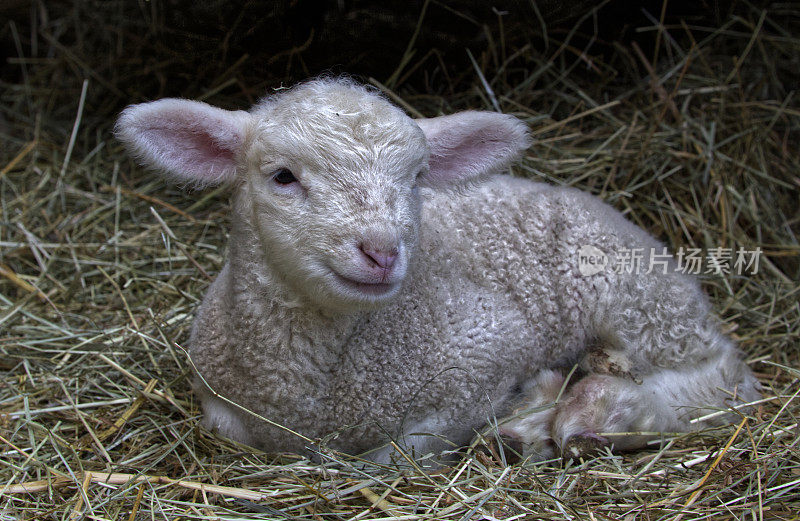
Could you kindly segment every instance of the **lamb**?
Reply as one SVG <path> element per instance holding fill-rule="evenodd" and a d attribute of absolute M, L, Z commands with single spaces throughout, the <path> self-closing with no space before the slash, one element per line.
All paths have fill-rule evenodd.
<path fill-rule="evenodd" d="M 617 449 L 642 448 L 650 436 L 613 433 L 686 431 L 729 422 L 733 413 L 702 416 L 759 398 L 759 386 L 734 344 L 720 332 L 697 281 L 674 269 L 635 273 L 611 269 L 621 252 L 639 248 L 661 252 L 661 244 L 596 197 L 571 188 L 556 187 L 498 173 L 520 157 L 530 144 L 525 123 L 507 114 L 472 111 L 415 121 L 373 90 L 346 79 L 321 78 L 272 94 L 247 111 L 228 111 L 195 101 L 167 99 L 130 106 L 119 116 L 116 135 L 141 162 L 193 187 L 227 183 L 233 192 L 228 261 L 209 288 L 194 321 L 189 344 L 206 427 L 239 442 L 268 451 L 309 452 L 309 440 L 380 462 L 392 461 L 398 447 L 415 457 L 434 458 L 466 443 L 493 418 L 508 446 L 518 445 L 531 460 L 582 454 L 610 444 Z M 579 270 L 578 251 L 587 247 L 605 256 L 608 265 L 588 275 Z M 578 362 L 582 371 L 566 382 L 566 373 Z"/>

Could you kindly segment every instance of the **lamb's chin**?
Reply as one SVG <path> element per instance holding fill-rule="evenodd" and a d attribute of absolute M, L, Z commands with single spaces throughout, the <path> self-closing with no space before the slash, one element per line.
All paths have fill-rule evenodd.
<path fill-rule="evenodd" d="M 383 283 L 365 283 L 345 277 L 331 270 L 328 280 L 328 290 L 332 295 L 333 299 L 337 301 L 343 306 L 364 309 L 379 307 L 389 301 L 397 295 L 402 285 L 402 281 L 398 281 Z"/>

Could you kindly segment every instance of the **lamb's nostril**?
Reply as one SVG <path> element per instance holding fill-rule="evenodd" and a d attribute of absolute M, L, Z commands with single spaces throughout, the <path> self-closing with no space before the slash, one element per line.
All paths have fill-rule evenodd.
<path fill-rule="evenodd" d="M 389 250 L 380 250 L 363 244 L 360 244 L 360 249 L 365 256 L 378 266 L 387 270 L 391 268 L 397 259 L 398 254 L 396 248 Z"/>

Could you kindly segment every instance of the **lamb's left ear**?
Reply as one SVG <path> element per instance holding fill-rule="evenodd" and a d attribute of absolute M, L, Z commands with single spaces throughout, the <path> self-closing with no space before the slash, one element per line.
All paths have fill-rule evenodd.
<path fill-rule="evenodd" d="M 197 186 L 213 185 L 230 181 L 236 176 L 237 158 L 244 144 L 247 126 L 251 116 L 245 111 L 228 111 L 201 102 L 172 98 L 130 106 L 123 111 L 118 120 L 115 129 L 115 136 L 121 140 L 142 164 L 165 172 Z"/>
<path fill-rule="evenodd" d="M 427 119 L 414 120 L 425 134 L 431 150 L 430 161 L 430 171 L 419 180 L 422 185 L 433 187 L 443 187 L 453 184 L 462 184 L 479 179 L 506 167 L 519 158 L 531 143 L 525 123 L 512 116 L 494 112 L 474 111 L 467 111 L 450 115 Z"/>

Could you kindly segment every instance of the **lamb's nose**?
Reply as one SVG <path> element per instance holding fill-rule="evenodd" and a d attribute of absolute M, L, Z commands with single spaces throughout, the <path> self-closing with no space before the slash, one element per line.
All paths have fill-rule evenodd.
<path fill-rule="evenodd" d="M 377 249 L 363 243 L 360 243 L 360 249 L 363 254 L 375 264 L 380 267 L 387 270 L 391 268 L 397 259 L 398 253 L 397 248 L 392 248 L 391 250 Z"/>

